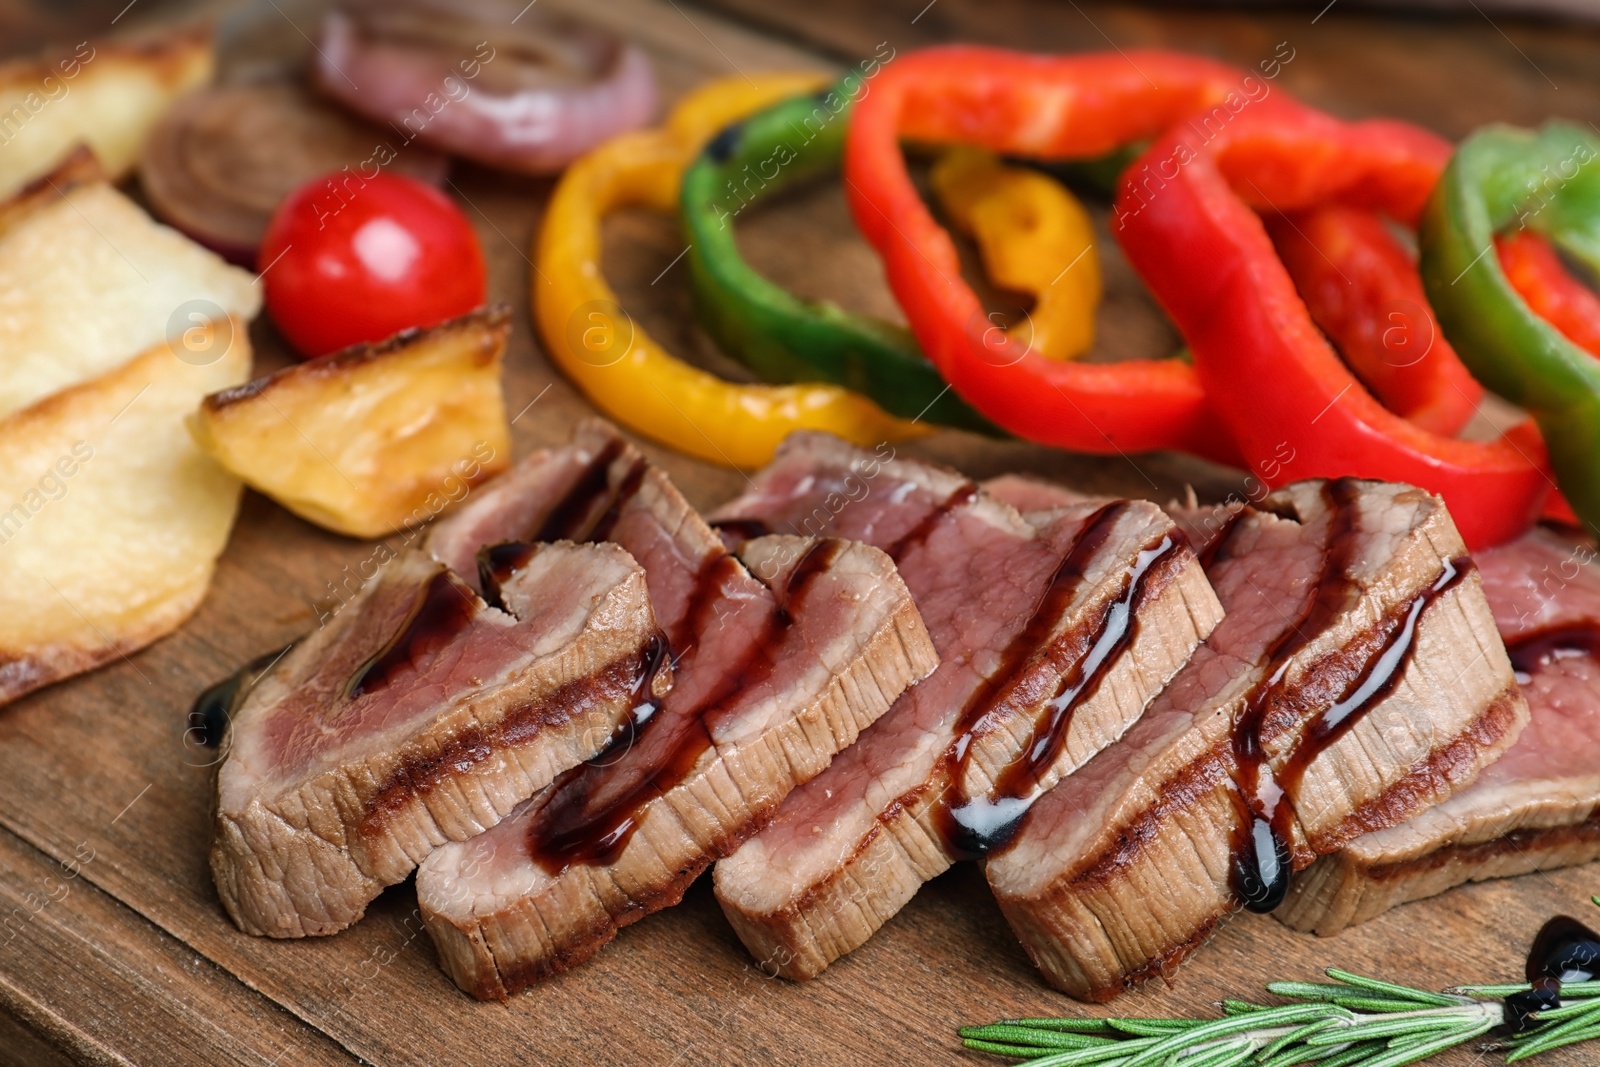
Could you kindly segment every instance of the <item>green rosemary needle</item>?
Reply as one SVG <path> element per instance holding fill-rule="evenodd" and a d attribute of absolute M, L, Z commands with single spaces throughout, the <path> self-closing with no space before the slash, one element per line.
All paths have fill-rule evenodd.
<path fill-rule="evenodd" d="M 1437 993 L 1329 968 L 1329 983 L 1273 982 L 1266 991 L 1290 1003 L 1273 1005 L 1237 1000 L 1225 1001 L 1221 1018 L 1014 1019 L 960 1029 L 959 1035 L 968 1049 L 1026 1061 L 1021 1067 L 1336 1067 L 1406 1067 L 1481 1038 L 1506 1024 L 1504 997 L 1529 992 L 1530 984 L 1464 985 Z M 1485 1049 L 1505 1051 L 1507 1064 L 1578 1042 L 1600 1039 L 1600 981 L 1571 982 L 1561 988 L 1561 1005 L 1531 1014 L 1528 1029 L 1493 1040 Z"/>

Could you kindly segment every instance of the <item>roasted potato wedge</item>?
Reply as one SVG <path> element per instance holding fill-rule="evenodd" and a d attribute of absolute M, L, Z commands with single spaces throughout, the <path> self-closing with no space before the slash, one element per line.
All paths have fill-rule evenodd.
<path fill-rule="evenodd" d="M 245 482 L 311 522 L 350 536 L 373 538 L 425 522 L 465 496 L 471 486 L 506 468 L 511 453 L 500 376 L 510 318 L 507 308 L 484 309 L 426 330 L 406 331 L 378 345 L 356 346 L 328 357 L 291 366 L 271 376 L 207 397 L 189 424 L 202 448 Z"/>
<path fill-rule="evenodd" d="M 0 196 L 8 196 L 54 168 L 76 145 L 87 144 L 113 180 L 130 173 L 146 135 L 176 96 L 211 79 L 215 64 L 209 27 L 196 26 L 143 42 L 84 42 L 52 54 L 0 64 Z"/>
<path fill-rule="evenodd" d="M 53 392 L 103 374 L 146 349 L 229 314 L 244 321 L 258 313 L 262 295 L 250 276 L 173 230 L 156 223 L 127 197 L 103 182 L 32 190 L 0 209 L 0 418 Z"/>
<path fill-rule="evenodd" d="M 185 361 L 163 342 L 108 372 L 48 396 L 0 420 L 0 579 L 4 608 L 0 613 L 0 704 L 68 675 L 88 670 L 142 647 L 175 629 L 200 604 L 229 532 L 240 495 L 240 482 L 199 450 L 184 427 L 184 417 L 208 393 L 248 377 L 251 351 L 245 326 L 234 320 L 213 327 L 214 350 L 210 362 Z"/>

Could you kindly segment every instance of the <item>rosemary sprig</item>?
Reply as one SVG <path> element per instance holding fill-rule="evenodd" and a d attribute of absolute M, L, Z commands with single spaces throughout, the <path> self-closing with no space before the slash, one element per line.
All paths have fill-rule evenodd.
<path fill-rule="evenodd" d="M 965 1048 L 1026 1061 L 1022 1067 L 1405 1067 L 1475 1041 L 1506 1023 L 1502 998 L 1530 990 L 1529 984 L 1459 986 L 1437 993 L 1329 968 L 1329 983 L 1272 982 L 1265 989 L 1290 1003 L 1273 1005 L 1237 1000 L 1223 1002 L 1221 1018 L 1012 1019 L 959 1030 Z M 1566 983 L 1561 990 L 1561 1006 L 1533 1014 L 1530 1029 L 1493 1040 L 1485 1049 L 1505 1051 L 1508 1064 L 1560 1047 L 1600 1038 L 1600 981 Z"/>

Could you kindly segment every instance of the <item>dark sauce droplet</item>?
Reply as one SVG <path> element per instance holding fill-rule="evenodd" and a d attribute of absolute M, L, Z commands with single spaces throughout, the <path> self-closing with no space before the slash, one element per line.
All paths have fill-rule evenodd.
<path fill-rule="evenodd" d="M 513 575 L 528 563 L 535 550 L 534 546 L 526 542 L 505 542 L 481 548 L 477 554 L 477 564 L 480 586 L 487 604 L 502 611 L 506 610 L 503 594 L 503 587 Z"/>
<path fill-rule="evenodd" d="M 668 647 L 665 635 L 658 632 L 648 643 L 642 655 L 631 688 L 633 703 L 628 715 L 618 726 L 604 748 L 586 762 L 597 767 L 607 766 L 621 758 L 637 741 L 641 732 L 659 708 L 660 699 L 670 687 L 670 683 L 664 686 L 657 681 L 668 660 Z"/>
<path fill-rule="evenodd" d="M 1243 907 L 1253 912 L 1268 913 L 1280 906 L 1288 893 L 1292 871 L 1292 856 L 1285 835 L 1277 832 L 1271 819 L 1253 814 L 1244 834 L 1242 844 L 1236 847 L 1232 860 L 1233 889 Z"/>
<path fill-rule="evenodd" d="M 208 687 L 198 695 L 191 708 L 188 718 L 188 730 L 197 736 L 206 747 L 215 747 L 221 744 L 230 724 L 232 715 L 244 698 L 265 673 L 294 646 L 293 642 L 282 648 L 262 655 L 250 661 L 226 678 Z"/>
<path fill-rule="evenodd" d="M 1542 979 L 1553 979 L 1563 982 L 1590 982 L 1600 975 L 1600 935 L 1578 920 L 1567 916 L 1558 916 L 1548 921 L 1536 937 L 1526 961 L 1526 976 L 1530 983 Z"/>
<path fill-rule="evenodd" d="M 1600 973 L 1600 935 L 1581 922 L 1568 916 L 1556 916 L 1546 923 L 1535 938 L 1525 963 L 1525 976 L 1533 988 L 1504 998 L 1504 1022 L 1514 1032 L 1521 1032 L 1539 1024 L 1532 1014 L 1561 1006 L 1560 995 L 1563 983 L 1593 981 Z"/>

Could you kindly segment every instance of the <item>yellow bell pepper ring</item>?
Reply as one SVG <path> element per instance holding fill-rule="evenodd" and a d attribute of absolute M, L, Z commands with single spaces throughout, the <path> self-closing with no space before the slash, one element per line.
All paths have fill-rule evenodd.
<path fill-rule="evenodd" d="M 1094 340 L 1094 312 L 1102 297 L 1102 279 L 1091 220 L 1081 202 L 1058 181 L 1036 171 L 1002 164 L 993 154 L 973 148 L 956 148 L 944 154 L 931 170 L 931 183 L 942 208 L 956 227 L 975 239 L 987 275 L 994 284 L 1034 297 L 1034 305 L 1026 320 L 1011 329 L 1033 351 L 1052 359 L 1073 359 L 1090 351 Z"/>
<path fill-rule="evenodd" d="M 552 360 L 602 412 L 628 428 L 702 460 L 750 470 L 768 463 L 783 438 L 797 429 L 825 430 L 862 446 L 919 436 L 929 429 L 888 415 L 869 400 L 840 387 L 822 384 L 769 385 L 728 382 L 676 358 L 646 333 L 619 303 L 600 270 L 601 222 L 612 210 L 639 205 L 674 213 L 682 174 L 707 140 L 726 125 L 786 97 L 829 84 L 823 75 L 795 73 L 732 77 L 712 82 L 688 96 L 673 110 L 662 129 L 621 134 L 575 162 L 556 185 L 534 248 L 533 302 L 538 329 Z"/>

